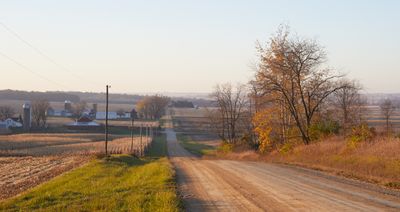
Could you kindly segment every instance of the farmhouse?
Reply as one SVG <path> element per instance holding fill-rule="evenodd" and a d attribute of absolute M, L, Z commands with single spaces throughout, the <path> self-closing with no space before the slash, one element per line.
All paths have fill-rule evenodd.
<path fill-rule="evenodd" d="M 19 128 L 23 126 L 20 119 L 18 118 L 9 118 L 7 119 L 3 120 L 5 121 L 0 121 L 0 128 L 6 129 L 13 128 Z"/>
<path fill-rule="evenodd" d="M 102 120 L 106 119 L 106 112 L 96 112 L 96 119 L 98 120 Z M 117 112 L 108 112 L 108 119 L 117 119 L 119 116 L 118 117 Z"/>
<path fill-rule="evenodd" d="M 96 122 L 89 118 L 89 116 L 85 115 L 84 115 L 78 119 L 74 122 L 66 124 L 66 126 L 68 129 L 75 130 L 96 130 L 101 129 L 102 125 Z"/>

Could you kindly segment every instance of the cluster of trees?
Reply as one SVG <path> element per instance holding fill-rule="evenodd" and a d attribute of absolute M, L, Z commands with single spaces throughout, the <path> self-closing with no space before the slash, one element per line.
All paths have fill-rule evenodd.
<path fill-rule="evenodd" d="M 165 96 L 157 95 L 153 95 L 155 96 L 147 96 L 140 100 L 136 105 L 136 109 L 138 113 L 140 118 L 149 119 L 158 119 L 165 114 L 165 109 L 168 105 L 170 101 L 170 98 Z"/>
<path fill-rule="evenodd" d="M 392 101 L 393 100 L 387 99 L 386 99 L 382 101 L 380 105 L 380 108 L 385 121 L 385 128 L 387 136 L 390 137 L 390 136 L 392 132 L 390 121 L 391 118 L 396 109 L 396 107 Z"/>
<path fill-rule="evenodd" d="M 47 111 L 50 107 L 50 104 L 48 100 L 41 99 L 43 100 L 34 100 L 32 103 L 31 108 L 32 120 L 35 127 L 46 127 L 47 119 Z"/>
<path fill-rule="evenodd" d="M 72 106 L 72 111 L 73 117 L 78 118 L 80 118 L 83 114 L 87 108 L 87 104 L 86 101 L 80 101 L 76 103 Z"/>
<path fill-rule="evenodd" d="M 258 111 L 255 115 L 255 129 L 258 134 L 268 133 L 264 138 L 260 139 L 263 148 L 267 149 L 282 145 L 299 138 L 307 145 L 313 140 L 319 138 L 321 134 L 337 132 L 340 128 L 344 134 L 361 120 L 361 107 L 363 102 L 359 93 L 361 88 L 356 82 L 349 80 L 326 65 L 326 53 L 320 45 L 313 40 L 296 36 L 291 36 L 288 28 L 282 27 L 265 47 L 258 45 L 260 60 L 253 85 L 257 91 Z M 263 129 L 268 126 L 267 130 Z"/>
<path fill-rule="evenodd" d="M 259 53 L 259 60 L 254 78 L 248 85 L 239 85 L 234 88 L 229 84 L 217 86 L 212 96 L 219 108 L 211 116 L 220 137 L 230 143 L 236 143 L 241 140 L 248 141 L 261 151 L 266 151 L 296 141 L 301 141 L 306 145 L 323 134 L 336 133 L 342 133 L 346 135 L 352 127 L 361 124 L 361 107 L 363 103 L 360 93 L 361 87 L 357 82 L 346 79 L 344 75 L 338 73 L 326 65 L 326 51 L 314 40 L 291 35 L 288 27 L 282 26 L 266 45 L 257 44 L 257 49 Z"/>
<path fill-rule="evenodd" d="M 184 100 L 175 100 L 177 101 L 172 101 L 171 103 L 172 107 L 181 108 L 194 108 L 194 104 L 190 101 Z"/>
<path fill-rule="evenodd" d="M 8 106 L 4 105 L 6 106 L 0 106 L 0 120 L 3 120 L 13 117 L 15 113 L 15 111 L 12 107 Z"/>
<path fill-rule="evenodd" d="M 247 94 L 245 86 L 240 84 L 233 86 L 228 83 L 224 84 L 215 86 L 214 92 L 210 96 L 215 100 L 215 103 L 218 109 L 216 110 L 209 110 L 209 117 L 213 125 L 212 127 L 221 139 L 229 143 L 234 144 L 238 142 L 249 130 L 247 127 L 250 125 L 250 115 L 248 110 L 247 112 L 248 101 Z"/>
<path fill-rule="evenodd" d="M 8 90 L 0 90 L 0 99 L 17 100 L 32 101 L 40 99 L 46 99 L 50 101 L 63 102 L 66 100 L 69 100 L 73 102 L 79 102 L 80 100 L 79 96 L 65 92 L 50 92 L 52 91 L 44 92 L 33 91 L 27 92 L 29 91 Z"/>

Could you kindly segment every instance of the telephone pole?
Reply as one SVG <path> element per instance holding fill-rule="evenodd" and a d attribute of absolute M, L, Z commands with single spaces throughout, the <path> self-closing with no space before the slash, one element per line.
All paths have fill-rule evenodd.
<path fill-rule="evenodd" d="M 140 146 L 139 151 L 140 149 L 140 157 L 142 154 L 142 129 L 143 125 L 141 123 L 140 130 Z"/>
<path fill-rule="evenodd" d="M 108 106 L 109 92 L 109 88 L 111 87 L 110 85 L 106 85 L 106 109 L 105 130 L 105 155 L 108 156 Z"/>
<path fill-rule="evenodd" d="M 135 118 L 131 117 L 131 153 L 133 153 L 133 142 L 134 138 L 133 140 L 134 126 L 134 119 Z"/>

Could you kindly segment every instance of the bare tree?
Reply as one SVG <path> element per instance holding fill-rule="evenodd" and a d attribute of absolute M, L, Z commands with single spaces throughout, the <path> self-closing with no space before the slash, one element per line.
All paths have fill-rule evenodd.
<path fill-rule="evenodd" d="M 335 106 L 339 113 L 338 116 L 340 120 L 342 126 L 344 136 L 346 136 L 349 129 L 353 126 L 357 124 L 361 121 L 361 113 L 363 102 L 360 94 L 361 86 L 355 81 L 351 81 L 344 79 L 339 82 L 342 88 L 334 92 L 333 101 L 334 106 Z"/>
<path fill-rule="evenodd" d="M 0 106 L 0 120 L 1 120 L 5 119 L 10 118 L 15 114 L 15 110 L 12 107 L 8 106 Z"/>
<path fill-rule="evenodd" d="M 136 106 L 138 113 L 140 113 L 143 118 L 158 119 L 165 113 L 165 109 L 168 105 L 170 101 L 170 98 L 165 96 L 157 95 L 153 95 L 155 96 L 147 96 L 138 102 Z"/>
<path fill-rule="evenodd" d="M 220 137 L 230 143 L 236 143 L 239 137 L 240 133 L 238 133 L 243 126 L 240 126 L 241 119 L 246 118 L 244 115 L 248 101 L 246 90 L 244 85 L 237 85 L 234 89 L 231 84 L 227 83 L 222 85 L 217 85 L 212 95 L 218 106 L 218 116 L 214 117 L 214 120 L 210 120 L 215 123 L 217 122 L 221 130 Z"/>
<path fill-rule="evenodd" d="M 76 103 L 73 108 L 73 113 L 74 117 L 79 118 L 81 115 L 82 117 L 83 112 L 85 111 L 87 107 L 87 103 L 85 101 L 81 101 L 77 103 Z"/>
<path fill-rule="evenodd" d="M 50 107 L 50 103 L 46 100 L 36 100 L 32 102 L 32 118 L 34 122 L 37 127 L 45 127 L 46 125 L 47 119 L 47 115 L 46 113 L 49 107 Z"/>
<path fill-rule="evenodd" d="M 380 106 L 381 112 L 384 117 L 386 124 L 386 132 L 389 137 L 390 135 L 390 119 L 394 112 L 396 108 L 393 104 L 391 100 L 389 99 L 385 99 L 381 104 Z"/>
<path fill-rule="evenodd" d="M 117 115 L 121 118 L 125 115 L 125 111 L 122 109 L 118 109 L 117 111 Z"/>
<path fill-rule="evenodd" d="M 271 95 L 276 97 L 276 101 L 281 101 L 290 113 L 301 135 L 302 139 L 305 144 L 309 144 L 311 139 L 309 130 L 314 118 L 320 107 L 331 94 L 342 88 L 336 81 L 344 76 L 336 74 L 330 69 L 323 66 L 326 60 L 326 54 L 323 48 L 319 44 L 312 40 L 298 37 L 289 37 L 289 29 L 284 27 L 279 29 L 277 34 L 271 38 L 269 45 L 264 49 L 260 44 L 258 47 L 260 54 L 260 66 L 256 76 L 256 80 L 262 90 L 262 94 L 265 96 Z"/>

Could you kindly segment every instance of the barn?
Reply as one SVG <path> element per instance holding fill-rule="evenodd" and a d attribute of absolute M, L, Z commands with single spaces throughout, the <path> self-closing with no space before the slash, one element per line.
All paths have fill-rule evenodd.
<path fill-rule="evenodd" d="M 100 130 L 102 129 L 102 125 L 90 119 L 88 115 L 84 115 L 82 116 L 74 122 L 66 124 L 66 127 L 71 130 Z"/>

